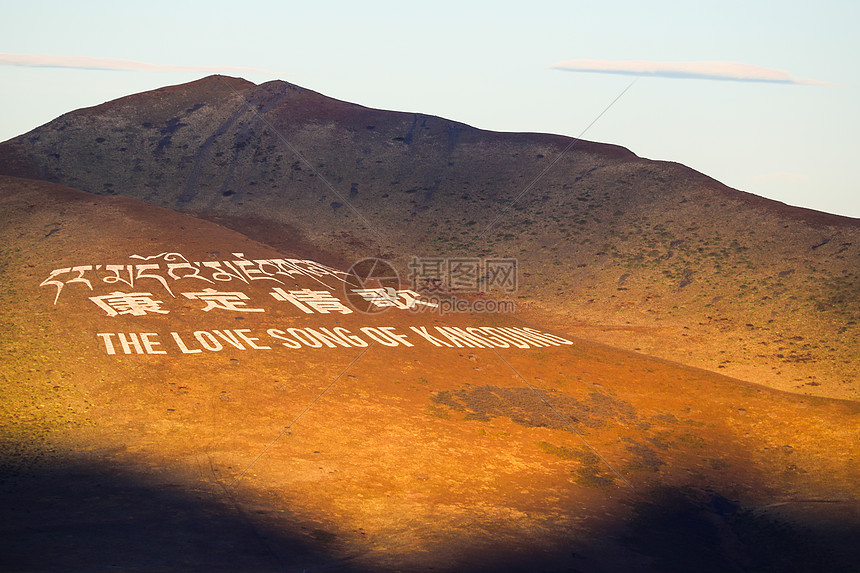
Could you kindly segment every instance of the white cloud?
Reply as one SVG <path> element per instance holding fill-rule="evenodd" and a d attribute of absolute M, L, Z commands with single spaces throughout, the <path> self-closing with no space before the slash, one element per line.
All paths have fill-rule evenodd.
<path fill-rule="evenodd" d="M 554 64 L 550 68 L 566 71 L 680 78 L 751 82 L 763 82 L 788 84 L 835 85 L 830 83 L 807 79 L 795 78 L 785 71 L 736 62 L 718 61 L 683 62 L 667 62 L 632 60 L 624 61 L 594 60 L 571 60 Z"/>
<path fill-rule="evenodd" d="M 190 66 L 161 65 L 122 59 L 32 54 L 22 54 L 0 53 L 0 65 L 7 66 L 34 67 L 65 68 L 99 70 L 130 71 L 196 71 L 219 72 L 247 72 L 271 74 L 275 74 L 275 72 L 253 68 L 238 67 Z"/>

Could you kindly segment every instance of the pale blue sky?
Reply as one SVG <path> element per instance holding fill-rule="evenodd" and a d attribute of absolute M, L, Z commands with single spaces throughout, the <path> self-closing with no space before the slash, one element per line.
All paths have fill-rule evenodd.
<path fill-rule="evenodd" d="M 336 98 L 379 108 L 429 113 L 492 130 L 548 132 L 576 136 L 633 80 L 631 76 L 565 71 L 550 66 L 568 60 L 643 60 L 657 62 L 730 61 L 780 70 L 796 77 L 839 84 L 835 86 L 642 77 L 583 137 L 622 145 L 643 157 L 681 162 L 736 188 L 793 204 L 860 218 L 860 68 L 855 61 L 860 54 L 860 3 L 845 1 L 806 2 L 736 1 L 702 2 L 661 1 L 553 2 L 436 2 L 420 9 L 401 2 L 165 2 L 158 0 L 143 3 L 30 1 L 1 1 L 0 53 L 123 59 L 167 66 L 251 67 L 275 72 L 226 72 L 258 83 L 281 78 Z M 0 141 L 23 133 L 63 113 L 128 94 L 197 79 L 209 71 L 117 71 L 0 65 Z"/>

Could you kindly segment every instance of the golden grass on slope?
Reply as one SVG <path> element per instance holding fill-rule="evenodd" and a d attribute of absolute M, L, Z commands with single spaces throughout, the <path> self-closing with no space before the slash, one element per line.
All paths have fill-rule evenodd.
<path fill-rule="evenodd" d="M 857 556 L 851 533 L 858 525 L 856 448 L 860 419 L 857 403 L 789 394 L 677 364 L 569 337 L 573 344 L 524 348 L 436 347 L 412 335 L 415 345 L 289 349 L 263 334 L 270 328 L 343 327 L 354 333 L 369 325 L 408 333 L 410 327 L 524 326 L 513 317 L 398 313 L 307 315 L 267 302 L 265 314 L 202 313 L 198 304 L 170 299 L 170 315 L 108 317 L 86 298 L 93 295 L 83 284 L 70 284 L 55 306 L 53 290 L 38 286 L 54 267 L 124 260 L 128 255 L 180 251 L 194 261 L 240 251 L 252 258 L 276 257 L 277 253 L 224 228 L 125 199 L 103 199 L 52 185 L 5 178 L 0 199 L 8 224 L 3 227 L 3 417 L 3 537 L 10 541 L 0 555 L 14 570 L 48 570 L 81 568 L 255 570 L 327 567 L 334 570 L 633 570 L 666 569 L 850 570 Z M 171 331 L 193 341 L 192 331 L 247 329 L 266 350 L 232 347 L 185 356 L 169 344 Z M 106 354 L 99 332 L 155 332 L 168 354 Z M 271 285 L 231 283 L 258 303 Z M 95 284 L 95 293 L 114 287 Z"/>

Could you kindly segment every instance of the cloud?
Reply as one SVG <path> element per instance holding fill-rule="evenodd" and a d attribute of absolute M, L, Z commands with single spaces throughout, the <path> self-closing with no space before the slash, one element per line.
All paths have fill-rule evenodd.
<path fill-rule="evenodd" d="M 253 68 L 238 67 L 190 66 L 161 65 L 122 59 L 32 54 L 20 54 L 0 53 L 0 65 L 6 66 L 60 68 L 96 70 L 129 71 L 169 71 L 244 72 L 275 74 L 271 71 Z"/>
<path fill-rule="evenodd" d="M 718 61 L 683 62 L 666 62 L 633 60 L 625 61 L 593 60 L 571 60 L 553 64 L 551 68 L 565 71 L 677 78 L 791 84 L 820 85 L 836 85 L 808 79 L 795 78 L 785 71 L 736 62 Z"/>

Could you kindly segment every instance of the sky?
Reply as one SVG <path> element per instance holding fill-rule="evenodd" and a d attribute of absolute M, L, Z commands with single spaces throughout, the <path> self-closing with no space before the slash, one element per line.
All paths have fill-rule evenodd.
<path fill-rule="evenodd" d="M 215 73 L 240 76 L 257 83 L 280 79 L 344 100 L 376 108 L 432 114 L 490 130 L 553 133 L 624 146 L 642 157 L 683 163 L 731 187 L 794 205 L 860 218 L 860 46 L 860 3 L 851 1 L 617 1 L 439 2 L 420 5 L 402 2 L 192 2 L 151 0 L 144 3 L 76 1 L 0 1 L 0 142 L 22 134 L 64 113 L 134 93 L 190 81 Z"/>

